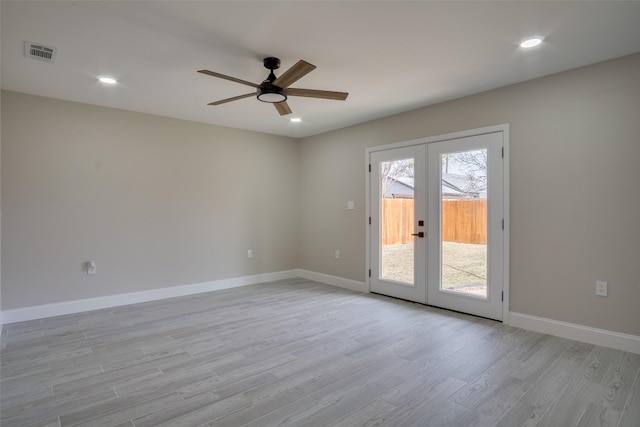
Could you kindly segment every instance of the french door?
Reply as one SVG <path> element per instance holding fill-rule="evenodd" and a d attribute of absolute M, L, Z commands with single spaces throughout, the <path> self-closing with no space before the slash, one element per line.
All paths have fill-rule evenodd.
<path fill-rule="evenodd" d="M 397 148 L 373 149 L 368 153 L 371 166 L 369 189 L 370 213 L 370 290 L 377 293 L 499 320 L 503 319 L 503 292 L 505 271 L 504 198 L 503 132 L 490 132 L 411 144 Z"/>
<path fill-rule="evenodd" d="M 421 145 L 405 147 L 375 152 L 371 153 L 371 240 L 372 244 L 371 271 L 376 273 L 371 275 L 370 291 L 422 303 L 426 303 L 426 263 L 427 247 L 425 238 L 427 229 L 425 221 L 426 215 L 426 145 Z"/>

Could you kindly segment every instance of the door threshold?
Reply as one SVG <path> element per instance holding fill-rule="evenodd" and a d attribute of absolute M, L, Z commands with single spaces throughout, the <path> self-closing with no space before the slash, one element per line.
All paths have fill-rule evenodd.
<path fill-rule="evenodd" d="M 440 310 L 461 314 L 477 318 L 482 319 L 490 320 L 496 322 L 503 323 L 502 320 L 495 319 L 464 312 L 450 309 L 433 305 L 418 302 L 409 300 L 380 293 L 370 291 L 370 293 L 392 299 L 403 301 L 420 305 L 426 307 L 434 308 Z"/>

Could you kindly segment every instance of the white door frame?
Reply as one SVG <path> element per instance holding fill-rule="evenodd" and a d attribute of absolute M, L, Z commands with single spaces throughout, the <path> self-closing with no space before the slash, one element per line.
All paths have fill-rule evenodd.
<path fill-rule="evenodd" d="M 481 128 L 468 130 L 446 134 L 366 148 L 365 153 L 365 231 L 366 241 L 365 275 L 369 291 L 371 284 L 370 276 L 371 272 L 370 227 L 369 221 L 371 216 L 370 197 L 370 175 L 369 168 L 370 156 L 372 152 L 415 145 L 425 144 L 497 132 L 502 132 L 504 145 L 503 182 L 503 200 L 504 230 L 502 237 L 504 263 L 502 272 L 504 299 L 502 307 L 502 323 L 509 324 L 510 286 L 509 279 L 510 264 L 509 260 L 510 224 L 510 214 L 509 210 L 510 200 L 509 185 L 510 181 L 509 168 L 509 123 Z"/>

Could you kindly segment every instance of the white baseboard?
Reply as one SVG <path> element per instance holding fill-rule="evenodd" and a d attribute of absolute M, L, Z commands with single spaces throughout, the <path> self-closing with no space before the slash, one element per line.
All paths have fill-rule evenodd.
<path fill-rule="evenodd" d="M 0 311 L 0 328 L 5 324 L 89 311 L 202 293 L 225 289 L 299 277 L 359 292 L 368 293 L 369 291 L 367 283 L 302 269 L 261 274 L 173 287 L 73 301 Z M 538 332 L 640 354 L 640 337 L 631 335 L 514 312 L 509 312 L 509 324 L 512 326 Z"/>
<path fill-rule="evenodd" d="M 301 269 L 298 272 L 298 277 L 323 283 L 359 292 L 368 293 L 369 291 L 367 283 L 325 274 L 307 270 Z"/>
<path fill-rule="evenodd" d="M 261 274 L 179 286 L 101 297 L 28 307 L 3 311 L 1 320 L 6 324 L 76 313 L 146 302 L 201 293 L 286 279 L 300 277 L 299 270 L 289 270 L 278 272 Z"/>
<path fill-rule="evenodd" d="M 509 324 L 512 326 L 533 331 L 561 337 L 630 352 L 640 354 L 640 337 L 632 335 L 600 329 L 534 316 L 513 312 L 509 312 Z"/>

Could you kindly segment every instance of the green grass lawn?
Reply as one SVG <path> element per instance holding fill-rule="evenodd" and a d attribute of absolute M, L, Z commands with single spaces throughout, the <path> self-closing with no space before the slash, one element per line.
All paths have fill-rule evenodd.
<path fill-rule="evenodd" d="M 482 245 L 450 242 L 442 242 L 442 287 L 449 289 L 464 286 L 486 286 L 487 268 L 486 264 L 487 260 L 486 245 Z M 409 283 L 413 282 L 413 243 L 383 246 L 382 252 L 383 260 L 383 277 Z"/>

